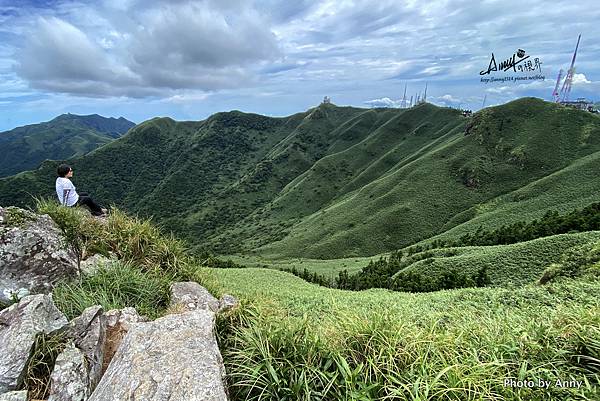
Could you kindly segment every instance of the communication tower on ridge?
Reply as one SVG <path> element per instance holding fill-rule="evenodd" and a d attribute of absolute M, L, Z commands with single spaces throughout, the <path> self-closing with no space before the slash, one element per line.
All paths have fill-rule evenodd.
<path fill-rule="evenodd" d="M 328 96 L 324 96 L 323 102 L 321 103 L 326 104 L 330 104 L 331 102 L 331 98 Z"/>
<path fill-rule="evenodd" d="M 426 99 L 427 95 L 428 84 L 426 83 L 423 95 L 420 91 L 416 94 L 415 95 L 415 102 L 414 104 L 415 106 L 421 104 L 426 103 Z"/>
<path fill-rule="evenodd" d="M 564 73 L 563 69 L 560 69 L 557 79 L 555 87 L 552 94 L 553 99 L 555 103 L 558 103 L 560 101 L 560 97 L 558 89 L 559 88 L 563 73 Z"/>
<path fill-rule="evenodd" d="M 579 34 L 577 42 L 570 66 L 567 72 L 562 86 L 559 93 L 558 90 L 563 72 L 562 70 L 559 72 L 556 83 L 555 88 L 552 94 L 554 101 L 558 103 L 568 102 L 574 76 L 575 72 L 575 62 L 580 41 L 581 37 L 581 34 Z"/>
<path fill-rule="evenodd" d="M 578 98 L 574 101 L 569 100 L 570 93 L 575 72 L 575 62 L 581 37 L 580 33 L 578 38 L 569 69 L 568 69 L 563 83 L 559 93 L 558 91 L 564 71 L 560 69 L 552 95 L 554 102 L 561 104 L 565 106 L 571 107 L 592 112 L 597 112 L 592 102 L 582 97 Z"/>

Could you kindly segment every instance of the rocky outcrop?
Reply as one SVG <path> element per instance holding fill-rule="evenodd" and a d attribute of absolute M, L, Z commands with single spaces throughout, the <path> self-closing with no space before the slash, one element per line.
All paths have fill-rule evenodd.
<path fill-rule="evenodd" d="M 51 377 L 50 396 L 49 401 L 74 401 L 87 399 L 100 379 L 103 365 L 107 320 L 100 305 L 85 308 L 82 314 L 71 321 L 68 326 L 60 331 L 62 336 L 70 341 L 67 346 L 58 357 Z"/>
<path fill-rule="evenodd" d="M 89 401 L 154 400 L 187 401 L 200 401 L 227 400 L 224 384 L 224 369 L 214 332 L 215 314 L 207 310 L 196 310 L 180 314 L 168 315 L 152 322 L 138 323 L 132 326 L 119 347 L 108 368 Z"/>
<path fill-rule="evenodd" d="M 69 342 L 57 358 L 55 364 L 54 369 L 51 375 L 51 387 L 48 401 L 83 401 L 87 400 L 90 394 L 90 385 L 87 364 L 84 354 L 73 342 Z"/>
<path fill-rule="evenodd" d="M 77 259 L 74 253 L 69 250 L 60 230 L 50 217 L 46 215 L 39 215 L 14 207 L 0 208 L 0 301 L 9 301 L 10 293 L 14 293 L 21 289 L 25 289 L 32 293 L 37 292 L 48 293 L 56 282 L 67 277 L 77 275 L 78 269 Z"/>
<path fill-rule="evenodd" d="M 35 340 L 36 335 L 40 333 L 49 333 L 64 328 L 68 323 L 66 317 L 55 307 L 50 296 L 39 294 L 25 297 L 19 302 L 0 312 L 0 394 L 15 390 L 22 378 L 22 374 L 30 356 L 30 352 Z"/>

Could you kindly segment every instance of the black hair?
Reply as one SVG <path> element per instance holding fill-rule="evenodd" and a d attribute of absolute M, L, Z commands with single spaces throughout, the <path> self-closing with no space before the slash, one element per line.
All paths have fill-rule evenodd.
<path fill-rule="evenodd" d="M 57 175 L 60 177 L 65 177 L 72 169 L 69 165 L 65 164 L 62 164 L 58 166 L 57 171 Z"/>

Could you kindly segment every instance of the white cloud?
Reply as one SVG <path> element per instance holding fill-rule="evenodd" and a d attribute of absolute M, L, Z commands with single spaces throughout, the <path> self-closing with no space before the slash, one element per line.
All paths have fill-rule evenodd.
<path fill-rule="evenodd" d="M 53 86 L 52 82 L 66 80 L 79 82 L 94 81 L 102 81 L 107 78 L 112 79 L 115 73 L 125 73 L 112 68 L 106 54 L 92 41 L 82 31 L 65 21 L 54 17 L 50 18 L 39 18 L 35 35 L 31 36 L 26 46 L 20 55 L 19 64 L 16 69 L 21 76 L 36 85 L 37 84 Z"/>
<path fill-rule="evenodd" d="M 458 106 L 466 103 L 465 100 L 457 98 L 450 94 L 445 94 L 441 96 L 434 96 L 428 97 L 428 99 L 431 103 L 443 106 L 452 107 L 456 107 Z"/>
<path fill-rule="evenodd" d="M 592 82 L 586 78 L 585 74 L 581 73 L 575 73 L 574 75 L 573 73 L 572 85 L 589 84 L 593 83 Z"/>
<path fill-rule="evenodd" d="M 141 9 L 131 15 L 127 22 L 118 28 L 100 23 L 85 31 L 65 20 L 56 17 L 40 18 L 27 37 L 26 45 L 18 52 L 16 72 L 33 87 L 47 91 L 87 96 L 127 96 L 131 97 L 170 96 L 179 89 L 206 91 L 252 85 L 255 81 L 253 66 L 277 56 L 279 51 L 275 36 L 252 9 L 242 6 L 233 10 L 227 10 L 227 2 L 206 1 L 202 2 L 172 2 Z M 85 20 L 92 20 L 87 14 L 92 13 L 87 11 Z"/>
<path fill-rule="evenodd" d="M 378 107 L 397 108 L 402 107 L 402 101 L 401 99 L 395 100 L 393 100 L 388 97 L 384 97 L 382 98 L 365 101 L 364 100 L 364 104 L 366 104 L 372 107 Z"/>
<path fill-rule="evenodd" d="M 189 94 L 180 94 L 174 95 L 168 98 L 164 99 L 165 102 L 180 104 L 185 104 L 190 102 L 206 100 L 210 95 L 207 93 L 193 93 Z"/>

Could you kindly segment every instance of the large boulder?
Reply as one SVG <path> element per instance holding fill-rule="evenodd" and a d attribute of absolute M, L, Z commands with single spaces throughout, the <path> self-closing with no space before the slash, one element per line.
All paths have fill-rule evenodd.
<path fill-rule="evenodd" d="M 195 310 L 190 312 L 168 315 L 151 322 L 139 323 L 132 326 L 126 335 L 96 389 L 89 399 L 91 401 L 159 400 L 182 401 L 200 401 L 227 400 L 224 382 L 224 368 L 214 332 L 215 313 L 205 310 Z"/>
<path fill-rule="evenodd" d="M 71 401 L 86 400 L 94 389 L 100 379 L 103 365 L 107 323 L 107 319 L 101 306 L 95 305 L 85 309 L 82 314 L 71 321 L 68 326 L 60 330 L 60 334 L 70 341 L 62 353 L 57 358 L 51 377 L 50 397 L 48 401 Z"/>
<path fill-rule="evenodd" d="M 24 288 L 30 292 L 38 292 L 49 293 L 57 281 L 67 277 L 76 275 L 78 271 L 78 265 L 76 256 L 69 248 L 59 228 L 48 215 L 38 215 L 25 210 L 13 207 L 0 208 L 0 301 L 10 301 L 11 293 L 15 293 Z"/>
<path fill-rule="evenodd" d="M 0 311 L 0 394 L 15 390 L 19 384 L 30 355 L 31 349 L 35 341 L 35 337 L 40 333 L 46 334 L 61 329 L 69 323 L 66 318 L 55 306 L 50 296 L 39 294 L 24 297 L 20 302 L 12 305 L 8 308 Z"/>

